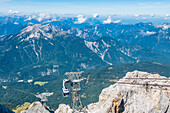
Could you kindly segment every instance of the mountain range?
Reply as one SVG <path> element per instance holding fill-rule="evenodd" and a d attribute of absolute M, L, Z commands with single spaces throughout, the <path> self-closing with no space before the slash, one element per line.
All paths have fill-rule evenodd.
<path fill-rule="evenodd" d="M 0 73 L 1 81 L 6 80 L 10 80 L 25 79 L 48 75 L 53 74 L 61 75 L 68 71 L 78 71 L 83 70 L 92 69 L 106 65 L 115 65 L 135 62 L 144 61 L 153 61 L 165 63 L 170 63 L 169 52 L 169 40 L 167 30 L 164 34 L 154 47 L 153 44 L 154 42 L 160 34 L 153 32 L 146 32 L 147 34 L 141 34 L 136 31 L 141 31 L 142 28 L 146 30 L 153 28 L 153 26 L 148 24 L 139 23 L 134 25 L 110 24 L 102 24 L 95 27 L 96 31 L 92 33 L 91 29 L 94 29 L 89 26 L 83 27 L 83 31 L 79 30 L 82 28 L 74 28 L 76 27 L 66 28 L 58 27 L 51 24 L 35 24 L 30 22 L 20 27 L 20 32 L 13 34 L 4 36 L 0 38 Z M 127 28 L 121 32 L 125 32 L 119 39 L 116 35 L 120 35 L 120 32 L 120 28 Z M 157 47 L 161 47 L 160 52 L 155 50 L 154 48 L 159 48 Z M 134 37 L 129 35 L 142 36 L 139 38 L 133 38 Z M 91 39 L 89 38 L 96 33 L 95 38 Z M 110 32 L 108 28 L 113 29 Z M 152 43 L 147 45 L 149 43 L 149 39 Z M 112 31 L 116 31 L 113 34 Z M 144 41 L 147 44 L 143 44 Z M 152 44 L 152 48 L 150 47 Z M 126 37 L 122 36 L 125 35 Z M 144 37 L 149 36 L 151 37 Z M 142 43 L 143 45 L 139 44 Z"/>

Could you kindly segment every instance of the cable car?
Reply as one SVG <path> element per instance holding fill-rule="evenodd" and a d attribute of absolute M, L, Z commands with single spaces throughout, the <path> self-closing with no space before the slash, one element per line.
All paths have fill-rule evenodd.
<path fill-rule="evenodd" d="M 69 90 L 65 88 L 62 88 L 63 96 L 64 97 L 68 97 L 69 95 Z"/>
<path fill-rule="evenodd" d="M 63 82 L 63 88 L 62 89 L 63 97 L 68 97 L 69 95 L 69 90 L 65 87 L 65 83 L 69 83 L 70 80 L 66 79 L 64 79 Z"/>

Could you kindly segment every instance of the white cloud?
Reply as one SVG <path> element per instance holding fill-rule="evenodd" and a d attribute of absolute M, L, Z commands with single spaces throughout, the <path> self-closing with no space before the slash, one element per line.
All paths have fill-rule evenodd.
<path fill-rule="evenodd" d="M 18 14 L 20 12 L 18 11 L 9 10 L 8 13 L 11 14 Z"/>
<path fill-rule="evenodd" d="M 93 18 L 95 18 L 99 17 L 99 14 L 95 13 L 94 15 L 93 13 Z"/>
<path fill-rule="evenodd" d="M 152 17 L 156 16 L 152 13 L 150 14 L 135 14 L 132 16 L 136 17 L 140 17 L 144 19 L 147 15 L 148 18 L 148 16 Z"/>
<path fill-rule="evenodd" d="M 85 16 L 81 15 L 79 15 L 77 16 L 78 20 L 75 22 L 73 23 L 78 24 L 79 24 L 83 23 L 88 19 L 83 17 Z"/>
<path fill-rule="evenodd" d="M 164 19 L 169 20 L 170 18 L 170 14 L 166 14 L 164 17 Z"/>
<path fill-rule="evenodd" d="M 23 21 L 28 21 L 33 19 L 37 19 L 37 16 L 35 15 L 26 16 L 29 17 Z"/>
<path fill-rule="evenodd" d="M 156 16 L 152 13 L 152 14 L 149 15 L 152 17 Z"/>
<path fill-rule="evenodd" d="M 164 16 L 169 17 L 170 15 L 170 14 L 167 14 Z"/>
<path fill-rule="evenodd" d="M 120 23 L 122 21 L 120 20 L 117 20 L 113 21 L 113 23 Z"/>
<path fill-rule="evenodd" d="M 147 17 L 143 17 L 141 18 L 145 20 L 146 18 Z"/>
<path fill-rule="evenodd" d="M 103 24 L 109 24 L 113 21 L 111 21 L 111 17 L 109 15 L 108 19 L 103 21 Z"/>
<path fill-rule="evenodd" d="M 164 19 L 166 20 L 170 20 L 170 15 L 169 17 L 165 17 Z"/>
<path fill-rule="evenodd" d="M 52 16 L 48 13 L 40 13 L 37 15 L 33 15 L 27 16 L 29 17 L 25 20 L 23 21 L 27 21 L 30 20 L 35 19 L 40 22 L 45 19 L 53 19 L 52 21 L 56 21 L 51 17 Z"/>
<path fill-rule="evenodd" d="M 51 18 L 50 14 L 46 13 L 41 13 L 37 16 L 39 16 L 37 19 L 39 22 L 43 20 L 43 19 L 47 19 Z"/>
<path fill-rule="evenodd" d="M 135 14 L 132 16 L 137 17 L 142 16 L 139 14 Z"/>

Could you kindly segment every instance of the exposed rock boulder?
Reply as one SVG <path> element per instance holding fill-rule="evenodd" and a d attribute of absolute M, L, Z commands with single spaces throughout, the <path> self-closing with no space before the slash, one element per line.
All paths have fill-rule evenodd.
<path fill-rule="evenodd" d="M 170 80 L 157 74 L 152 74 L 145 72 L 135 71 L 133 72 L 128 72 L 125 77 L 119 80 L 116 84 L 112 85 L 107 88 L 103 89 L 99 97 L 99 102 L 91 104 L 87 106 L 87 111 L 90 113 L 122 113 L 120 112 L 127 113 L 170 113 L 170 88 L 165 86 L 159 86 L 161 85 L 165 85 L 169 86 L 170 84 Z M 162 78 L 162 80 L 159 79 Z M 147 79 L 142 79 L 145 78 Z"/>
<path fill-rule="evenodd" d="M 16 113 L 19 113 L 24 110 L 27 110 L 31 104 L 32 103 L 27 102 L 22 105 L 18 105 L 16 109 L 17 110 L 12 110 Z"/>
<path fill-rule="evenodd" d="M 59 108 L 54 112 L 57 113 L 72 113 L 73 111 L 70 107 L 69 105 L 61 104 L 60 103 Z"/>
<path fill-rule="evenodd" d="M 33 103 L 32 103 L 27 110 L 22 111 L 21 113 L 53 113 L 55 112 L 51 110 L 46 106 L 41 104 L 41 103 L 37 101 Z"/>
<path fill-rule="evenodd" d="M 157 74 L 152 74 L 145 72 L 137 71 L 133 71 L 135 72 L 128 72 L 125 77 L 121 79 L 116 83 L 104 89 L 103 89 L 99 97 L 99 101 L 97 103 L 93 103 L 85 107 L 84 110 L 88 113 L 170 113 L 170 78 L 168 78 L 161 76 Z M 43 105 L 39 102 L 35 102 L 30 105 L 28 109 L 21 112 L 22 113 L 55 113 L 51 110 L 48 107 Z M 70 107 L 70 106 L 64 104 L 60 104 L 58 109 L 55 112 L 56 113 L 72 113 L 73 111 Z"/>

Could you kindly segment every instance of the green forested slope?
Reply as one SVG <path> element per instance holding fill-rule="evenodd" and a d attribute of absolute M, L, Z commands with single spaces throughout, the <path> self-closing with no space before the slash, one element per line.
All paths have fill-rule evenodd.
<path fill-rule="evenodd" d="M 47 105 L 55 109 L 57 108 L 59 104 L 63 103 L 66 104 L 70 104 L 71 102 L 71 95 L 67 98 L 62 97 L 62 90 L 61 92 L 62 84 L 62 80 L 67 77 L 66 76 L 51 75 L 47 76 L 41 77 L 34 79 L 35 80 L 31 83 L 25 82 L 18 83 L 20 82 L 15 82 L 1 83 L 0 86 L 0 104 L 6 104 L 8 108 L 9 107 L 15 107 L 15 105 L 23 104 L 25 102 L 32 102 L 40 99 L 35 97 L 35 94 L 44 92 L 54 92 L 53 96 L 48 97 L 48 100 Z M 97 102 L 98 101 L 98 97 L 101 92 L 102 89 L 112 84 L 114 83 L 109 83 L 93 82 L 89 80 L 103 80 L 104 77 L 106 82 L 107 81 L 116 78 L 120 78 L 124 76 L 127 72 L 136 70 L 149 72 L 150 73 L 157 73 L 163 76 L 170 77 L 170 66 L 166 64 L 163 64 L 155 62 L 151 62 L 147 61 L 149 62 L 144 62 L 134 63 L 122 65 L 107 66 L 92 70 L 85 71 L 82 77 L 87 77 L 89 81 L 85 81 L 81 83 L 81 89 L 82 87 L 81 94 L 81 99 L 84 106 L 93 102 Z M 39 84 L 34 85 L 35 81 L 48 82 L 42 86 L 38 85 Z M 67 86 L 69 87 L 69 83 Z M 5 86 L 7 87 L 2 87 Z"/>

